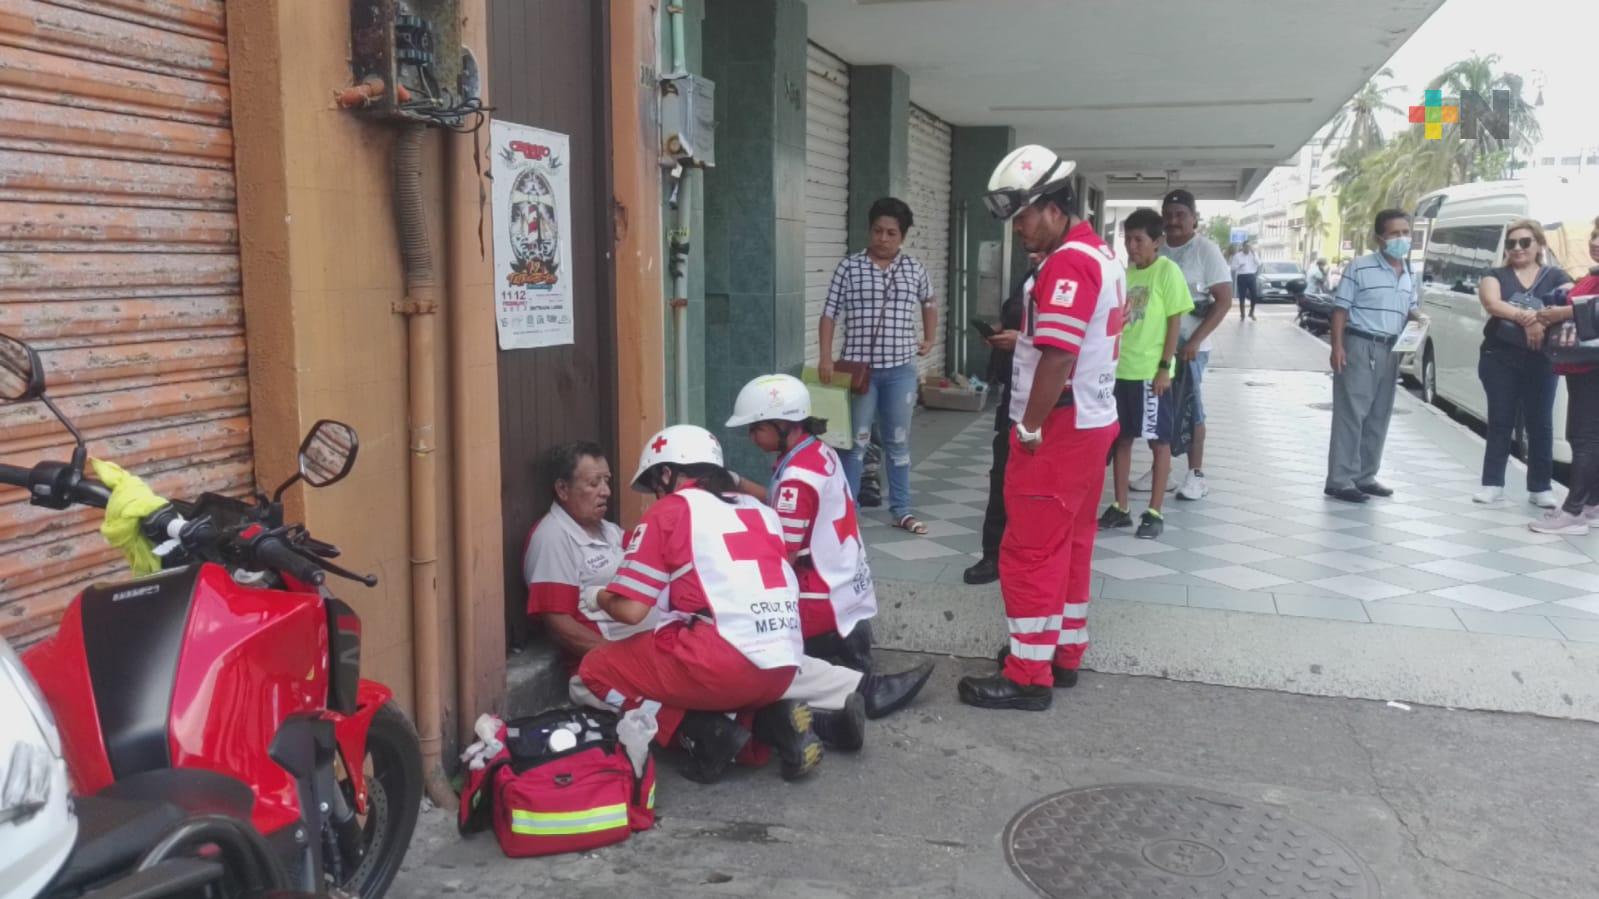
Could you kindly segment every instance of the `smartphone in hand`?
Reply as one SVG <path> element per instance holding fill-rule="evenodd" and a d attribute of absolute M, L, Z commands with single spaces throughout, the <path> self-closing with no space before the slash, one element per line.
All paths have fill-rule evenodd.
<path fill-rule="evenodd" d="M 993 337 L 998 332 L 990 325 L 986 322 L 975 318 L 970 320 L 970 325 L 985 339 Z"/>

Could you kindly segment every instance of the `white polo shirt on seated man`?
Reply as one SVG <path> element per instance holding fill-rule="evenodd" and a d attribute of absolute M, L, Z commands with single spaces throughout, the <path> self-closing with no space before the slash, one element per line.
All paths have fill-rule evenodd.
<path fill-rule="evenodd" d="M 524 581 L 528 586 L 528 614 L 538 616 L 574 671 L 580 657 L 595 646 L 655 628 L 659 615 L 654 609 L 636 626 L 617 622 L 597 607 L 592 596 L 613 581 L 625 552 L 623 530 L 606 519 L 611 493 L 611 472 L 600 446 L 580 441 L 556 447 L 546 457 L 545 467 L 553 481 L 555 500 L 547 514 L 533 527 L 522 562 Z"/>

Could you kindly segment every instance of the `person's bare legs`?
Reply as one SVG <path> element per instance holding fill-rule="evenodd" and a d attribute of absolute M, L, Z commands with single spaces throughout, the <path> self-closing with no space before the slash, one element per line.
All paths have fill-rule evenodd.
<path fill-rule="evenodd" d="M 1131 438 L 1117 439 L 1114 451 L 1113 461 L 1114 495 L 1116 505 L 1123 510 L 1130 510 L 1130 500 L 1129 496 L 1133 443 Z M 1163 488 L 1164 480 L 1157 485 Z M 1157 478 L 1161 471 L 1157 468 Z"/>
<path fill-rule="evenodd" d="M 1169 444 L 1151 440 L 1149 444 L 1153 455 L 1151 500 L 1148 507 L 1158 513 L 1162 512 L 1164 499 L 1172 465 L 1172 458 Z M 1122 478 L 1120 469 L 1118 470 L 1117 490 L 1119 503 L 1125 503 L 1125 482 Z M 1130 468 L 1131 446 L 1130 440 L 1126 445 L 1128 464 Z M 1122 458 L 1122 446 L 1118 444 L 1117 459 L 1119 466 Z"/>

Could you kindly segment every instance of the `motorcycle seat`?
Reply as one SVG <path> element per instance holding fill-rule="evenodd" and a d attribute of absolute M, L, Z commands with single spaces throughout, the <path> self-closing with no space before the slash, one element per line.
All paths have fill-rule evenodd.
<path fill-rule="evenodd" d="M 72 853 L 47 892 L 49 896 L 59 892 L 72 894 L 129 868 L 168 832 L 185 818 L 184 812 L 175 805 L 162 801 L 93 797 L 76 798 L 75 809 L 79 829 Z"/>
<path fill-rule="evenodd" d="M 245 821 L 250 820 L 255 796 L 246 784 L 228 775 L 202 769 L 162 768 L 139 773 L 115 782 L 100 792 L 97 796 L 115 799 L 161 801 L 177 806 L 186 816 L 219 815 Z"/>
<path fill-rule="evenodd" d="M 220 815 L 248 822 L 253 806 L 253 795 L 248 786 L 233 778 L 219 773 L 195 769 L 155 769 L 117 781 L 95 796 L 76 798 L 75 807 L 80 829 L 72 852 L 47 894 L 73 893 L 127 870 L 176 826 L 195 815 Z"/>

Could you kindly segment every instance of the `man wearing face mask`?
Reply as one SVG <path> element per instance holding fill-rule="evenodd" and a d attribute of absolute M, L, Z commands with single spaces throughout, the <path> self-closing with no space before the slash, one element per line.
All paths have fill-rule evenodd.
<path fill-rule="evenodd" d="M 1331 365 L 1335 387 L 1325 495 L 1342 501 L 1362 504 L 1371 497 L 1391 497 L 1393 490 L 1376 481 L 1393 406 L 1400 359 L 1392 350 L 1409 319 L 1419 317 L 1419 291 L 1408 264 L 1411 241 L 1411 218 L 1401 210 L 1387 209 L 1377 213 L 1373 234 L 1378 251 L 1352 261 L 1338 286 L 1331 321 Z"/>

